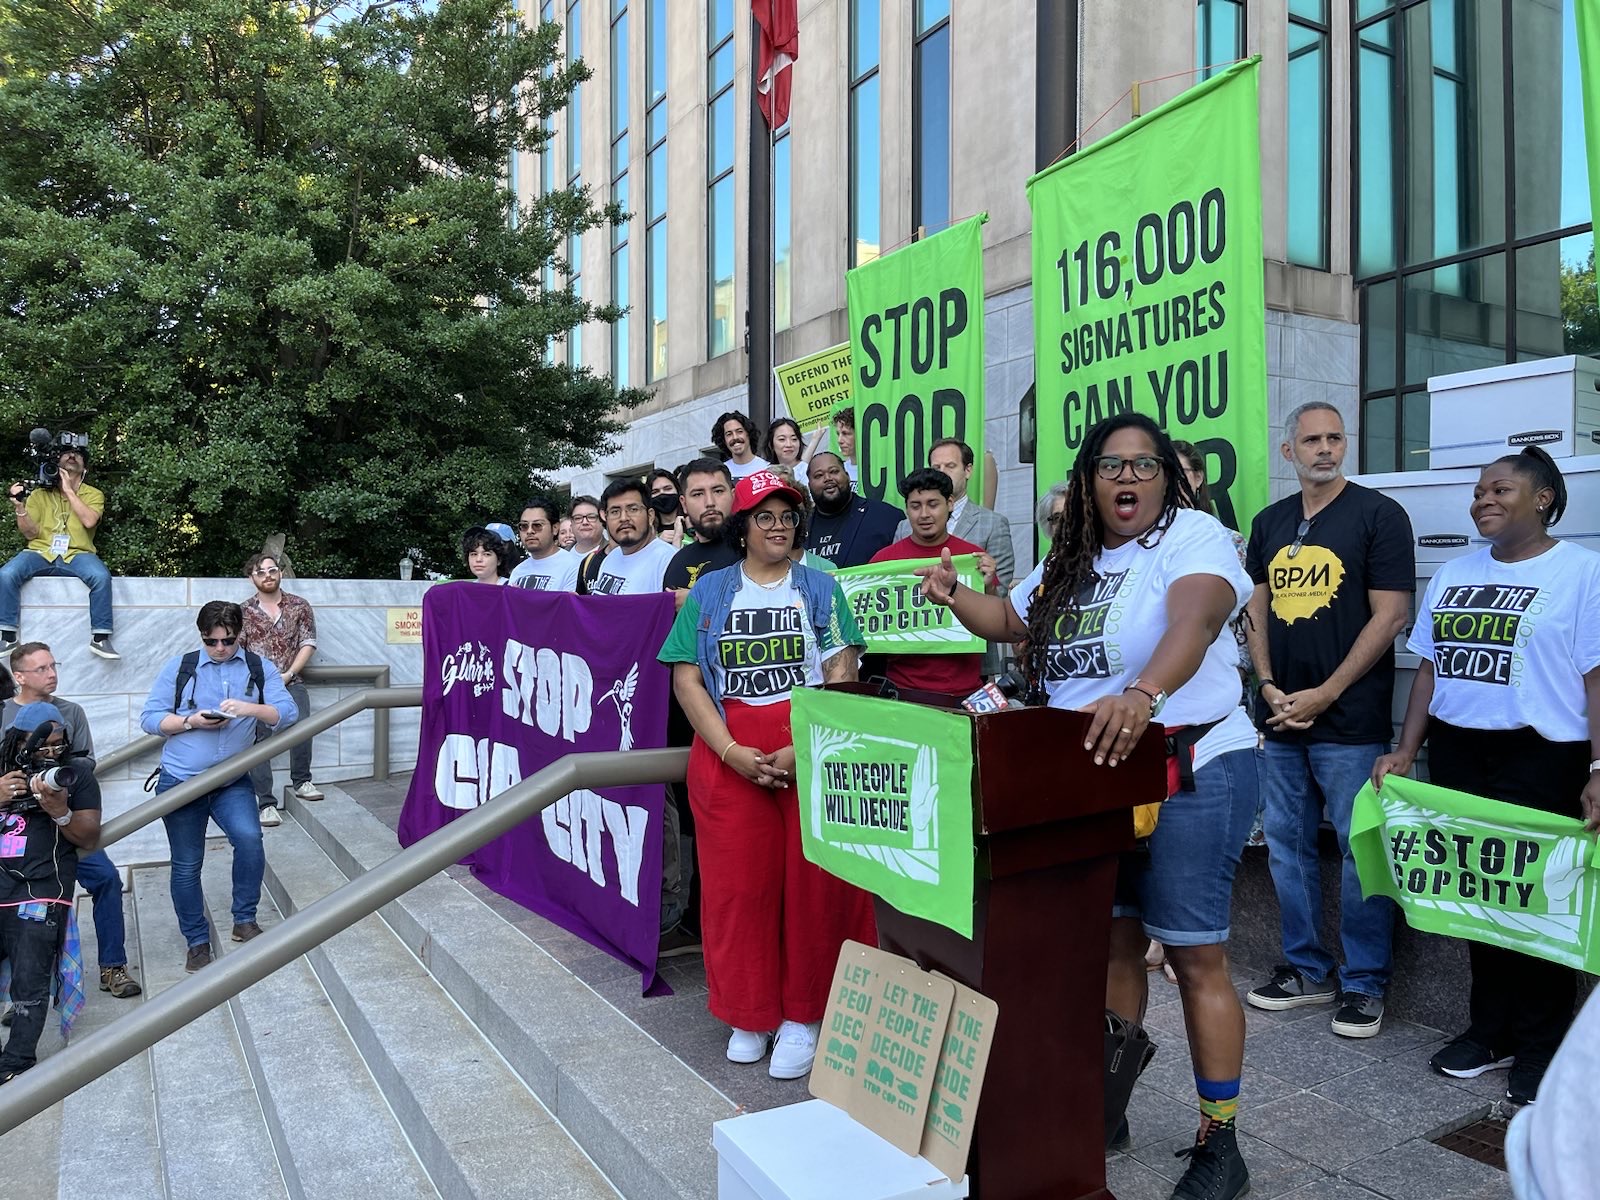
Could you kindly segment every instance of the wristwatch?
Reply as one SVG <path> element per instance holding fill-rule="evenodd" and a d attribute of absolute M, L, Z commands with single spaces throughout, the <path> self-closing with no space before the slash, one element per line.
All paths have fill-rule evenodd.
<path fill-rule="evenodd" d="M 56 826 L 65 827 L 71 823 L 72 819 L 72 814 L 69 810 L 69 812 L 61 816 L 52 818 Z"/>
<path fill-rule="evenodd" d="M 1150 686 L 1141 679 L 1137 679 L 1123 690 L 1136 690 L 1147 696 L 1150 700 L 1150 719 L 1154 720 L 1159 715 L 1168 698 L 1166 691 L 1157 688 L 1152 691 Z"/>

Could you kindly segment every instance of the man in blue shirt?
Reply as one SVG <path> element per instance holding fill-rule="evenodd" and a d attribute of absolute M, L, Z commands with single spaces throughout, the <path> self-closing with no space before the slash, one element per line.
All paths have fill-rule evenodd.
<path fill-rule="evenodd" d="M 253 746 L 257 721 L 275 730 L 291 725 L 299 714 L 273 662 L 243 651 L 238 642 L 244 619 L 239 604 L 214 600 L 201 607 L 196 622 L 204 649 L 175 656 L 164 665 L 148 696 L 140 719 L 143 731 L 164 736 L 157 795 Z M 233 847 L 232 940 L 246 942 L 261 933 L 256 917 L 264 869 L 262 838 L 254 791 L 243 770 L 237 777 L 164 817 L 172 856 L 171 893 L 180 928 L 188 944 L 186 970 L 194 972 L 213 960 L 200 880 L 207 822 L 214 819 Z"/>

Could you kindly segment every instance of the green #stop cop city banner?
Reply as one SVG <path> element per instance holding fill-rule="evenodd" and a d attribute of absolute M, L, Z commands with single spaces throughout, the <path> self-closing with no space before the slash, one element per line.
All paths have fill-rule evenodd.
<path fill-rule="evenodd" d="M 983 654 L 988 643 L 968 631 L 954 616 L 952 608 L 935 604 L 924 597 L 916 569 L 938 565 L 939 558 L 900 560 L 837 570 L 834 575 L 864 636 L 868 653 L 915 654 Z M 974 554 L 953 556 L 952 562 L 962 583 L 981 594 L 986 588 Z"/>
<path fill-rule="evenodd" d="M 919 705 L 824 690 L 796 688 L 791 696 L 791 725 L 794 739 L 803 849 L 809 862 L 879 897 L 905 913 L 941 924 L 970 939 L 973 928 L 974 849 L 972 799 L 972 719 Z"/>
<path fill-rule="evenodd" d="M 898 482 L 926 464 L 929 448 L 939 439 L 950 436 L 971 445 L 976 459 L 968 493 L 981 498 L 984 442 L 984 300 L 981 227 L 988 215 L 979 214 L 846 273 L 851 338 L 850 352 L 855 374 L 851 395 L 854 410 L 859 490 L 869 497 L 898 504 Z"/>
<path fill-rule="evenodd" d="M 1595 864 L 1596 838 L 1577 820 L 1390 775 L 1379 793 L 1368 782 L 1354 800 L 1350 841 L 1365 896 L 1384 895 L 1396 900 L 1410 926 L 1428 932 L 1466 938 L 1514 950 L 1592 973 L 1600 973 L 1600 941 L 1595 935 L 1600 876 Z"/>
<path fill-rule="evenodd" d="M 1241 530 L 1268 501 L 1267 397 L 1257 58 L 1232 67 L 1033 177 L 1027 185 L 1033 220 L 1033 293 L 1036 348 L 1038 494 L 1066 478 L 1087 431 L 1105 417 L 1133 410 L 1152 417 L 1174 438 L 1192 441 L 1205 454 L 1211 491 L 1221 520 Z"/>

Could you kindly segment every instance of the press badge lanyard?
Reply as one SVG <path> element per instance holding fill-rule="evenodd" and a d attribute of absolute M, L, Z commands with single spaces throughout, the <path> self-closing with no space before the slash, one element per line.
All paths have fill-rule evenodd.
<path fill-rule="evenodd" d="M 64 558 L 70 546 L 70 536 L 68 530 L 68 512 L 63 512 L 58 515 L 57 521 L 58 527 L 51 541 L 51 554 L 57 558 Z"/>

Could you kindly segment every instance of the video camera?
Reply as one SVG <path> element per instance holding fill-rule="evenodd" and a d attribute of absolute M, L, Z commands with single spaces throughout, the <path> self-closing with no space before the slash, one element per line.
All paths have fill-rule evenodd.
<path fill-rule="evenodd" d="M 24 731 L 12 726 L 0 739 L 0 774 L 22 771 L 28 787 L 23 796 L 13 799 L 0 798 L 0 811 L 26 813 L 39 810 L 40 804 L 33 790 L 33 781 L 38 777 L 46 788 L 70 790 L 78 781 L 82 768 L 43 753 L 41 748 L 55 730 L 62 727 L 51 721 L 47 721 L 34 730 Z M 68 752 L 64 757 L 81 757 Z"/>
<path fill-rule="evenodd" d="M 60 483 L 60 458 L 63 453 L 76 452 L 87 460 L 89 441 L 87 434 L 64 432 L 52 436 L 48 430 L 41 427 L 31 430 L 24 452 L 25 458 L 35 467 L 34 479 L 21 481 L 10 489 L 12 499 L 22 500 L 37 487 L 56 489 Z"/>

